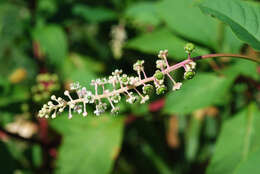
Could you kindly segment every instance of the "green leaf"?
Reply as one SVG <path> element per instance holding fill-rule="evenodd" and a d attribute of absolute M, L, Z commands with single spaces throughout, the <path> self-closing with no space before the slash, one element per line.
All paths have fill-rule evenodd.
<path fill-rule="evenodd" d="M 151 25 L 155 26 L 159 24 L 161 20 L 158 15 L 157 12 L 156 7 L 157 9 L 156 3 L 148 2 L 138 2 L 140 3 L 135 3 L 130 7 L 126 10 L 125 15 L 128 18 L 132 20 L 135 25 L 139 25 L 142 26 L 150 24 Z"/>
<path fill-rule="evenodd" d="M 162 28 L 164 29 L 157 30 L 150 33 L 144 34 L 135 38 L 131 40 L 127 43 L 126 47 L 129 48 L 135 49 L 143 52 L 157 55 L 158 54 L 160 50 L 167 49 L 169 50 L 169 57 L 172 58 L 176 58 L 176 60 L 183 60 L 184 57 L 188 57 L 184 50 L 184 47 L 187 42 L 179 38 L 170 32 L 167 28 Z M 208 52 L 208 50 L 198 47 L 193 55 L 194 56 L 200 55 L 209 53 Z"/>
<path fill-rule="evenodd" d="M 95 174 L 106 174 L 110 173 L 115 159 L 120 151 L 123 129 L 123 121 L 122 117 L 118 116 L 114 117 L 109 115 L 104 115 L 100 117 L 90 116 L 84 117 L 75 115 L 70 121 L 65 114 L 54 120 L 50 121 L 51 125 L 58 131 L 63 134 L 63 141 L 61 146 L 59 150 L 59 154 L 57 163 L 57 167 L 56 174 L 69 174 L 73 173 L 82 174 L 88 173 Z"/>
<path fill-rule="evenodd" d="M 214 16 L 222 21 L 226 23 L 231 27 L 233 31 L 237 36 L 239 38 L 250 45 L 254 48 L 258 50 L 260 50 L 260 26 L 259 28 L 260 22 L 260 15 L 259 10 L 260 12 L 260 6 L 255 5 L 245 2 L 238 0 L 207 0 L 200 5 L 201 10 L 207 14 L 213 15 Z"/>
<path fill-rule="evenodd" d="M 66 35 L 62 28 L 60 26 L 54 25 L 50 25 L 46 26 L 37 28 L 33 31 L 33 38 L 35 41 L 39 43 L 41 51 L 48 56 L 46 57 L 50 64 L 52 64 L 58 67 L 62 64 L 64 60 L 67 56 L 68 50 L 68 45 Z"/>
<path fill-rule="evenodd" d="M 197 75 L 196 74 L 194 78 L 193 79 L 184 83 L 182 88 L 178 91 L 172 92 L 166 97 L 166 104 L 164 110 L 164 112 L 172 114 L 174 113 L 183 114 L 187 114 L 192 112 L 198 109 L 201 109 L 210 106 L 214 104 L 219 104 L 220 100 L 226 93 L 230 86 L 229 79 L 228 79 L 224 77 L 219 77 L 213 74 L 207 73 L 201 73 Z"/>
<path fill-rule="evenodd" d="M 100 7 L 95 7 L 97 8 L 87 6 L 85 5 L 76 5 L 73 9 L 73 14 L 80 16 L 81 16 L 86 20 L 92 22 L 103 22 L 113 20 L 115 20 L 117 16 L 115 12 L 109 9 Z"/>
<path fill-rule="evenodd" d="M 193 115 L 190 121 L 188 129 L 185 136 L 185 155 L 187 160 L 190 161 L 194 161 L 196 157 L 197 153 L 199 149 L 200 141 L 200 135 L 203 123 L 203 119 L 195 116 L 196 115 Z"/>
<path fill-rule="evenodd" d="M 208 46 L 212 48 L 217 48 L 217 42 L 218 34 L 217 27 L 218 23 L 209 17 L 204 15 L 196 5 L 193 0 L 162 0 L 158 5 L 158 13 L 161 17 L 171 29 L 177 32 L 181 36 L 190 40 L 195 41 Z"/>
<path fill-rule="evenodd" d="M 259 173 L 260 168 L 259 165 L 259 155 L 258 156 L 258 161 L 256 164 L 256 156 L 255 152 L 259 154 L 260 144 L 260 116 L 259 118 L 260 112 L 254 104 L 251 104 L 250 106 L 234 116 L 234 117 L 224 123 L 219 138 L 218 138 L 214 155 L 207 170 L 207 174 L 215 174 L 232 173 L 236 174 L 239 173 L 243 174 L 252 173 Z M 244 170 L 250 166 L 252 166 L 251 171 L 252 172 Z M 258 170 L 252 170 L 256 168 Z M 251 163 L 249 162 L 254 161 Z"/>

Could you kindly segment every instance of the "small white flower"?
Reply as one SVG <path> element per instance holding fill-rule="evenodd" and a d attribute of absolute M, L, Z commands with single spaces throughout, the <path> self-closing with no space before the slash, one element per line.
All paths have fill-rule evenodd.
<path fill-rule="evenodd" d="M 120 113 L 119 112 L 120 107 L 119 109 L 119 107 L 114 107 L 113 109 L 112 107 L 111 113 L 116 114 Z"/>
<path fill-rule="evenodd" d="M 105 103 L 98 103 L 100 104 L 96 105 L 96 111 L 95 109 L 94 114 L 98 116 L 105 112 L 105 111 L 107 108 L 107 104 Z"/>
<path fill-rule="evenodd" d="M 84 102 L 87 103 L 94 103 L 94 100 L 95 98 L 91 91 L 86 91 L 86 95 L 84 97 Z"/>
<path fill-rule="evenodd" d="M 80 114 L 82 113 L 82 105 L 76 105 L 74 108 L 74 112 L 78 112 L 76 113 Z"/>
<path fill-rule="evenodd" d="M 133 70 L 138 71 L 142 71 L 144 67 L 143 68 L 144 60 L 138 60 L 133 66 Z"/>
<path fill-rule="evenodd" d="M 133 94 L 133 92 L 130 92 L 129 95 L 128 99 L 125 101 L 131 104 L 133 104 L 137 99 Z"/>
<path fill-rule="evenodd" d="M 122 70 L 120 70 L 116 69 L 113 73 L 112 71 L 112 75 L 118 77 L 121 73 L 122 75 Z"/>
<path fill-rule="evenodd" d="M 161 69 L 168 67 L 167 66 L 166 62 L 164 61 L 166 60 L 157 60 L 156 63 L 156 68 Z"/>
<path fill-rule="evenodd" d="M 149 100 L 149 96 L 147 95 L 143 97 L 142 98 L 140 103 L 143 104 L 147 101 Z"/>
<path fill-rule="evenodd" d="M 97 108 L 94 112 L 94 114 L 97 116 L 99 116 L 103 113 L 99 110 Z"/>
<path fill-rule="evenodd" d="M 77 90 L 77 95 L 78 93 L 79 98 L 84 98 L 85 95 L 86 97 L 87 91 L 85 87 L 84 87 L 81 89 Z"/>
<path fill-rule="evenodd" d="M 118 81 L 116 76 L 109 76 L 108 82 L 112 84 L 116 84 Z"/>
<path fill-rule="evenodd" d="M 175 91 L 180 89 L 182 85 L 182 83 L 178 82 L 179 83 L 175 83 L 172 90 Z"/>
<path fill-rule="evenodd" d="M 134 85 L 140 80 L 138 79 L 140 78 L 136 77 L 131 76 L 129 79 L 129 83 L 130 85 Z"/>
<path fill-rule="evenodd" d="M 71 83 L 70 86 L 70 90 L 77 90 L 81 87 L 79 83 L 80 82 L 74 82 L 76 83 Z"/>
<path fill-rule="evenodd" d="M 120 94 L 117 94 L 113 96 L 112 95 L 111 100 L 115 103 L 120 103 L 118 102 L 122 99 L 121 98 Z"/>
<path fill-rule="evenodd" d="M 191 71 L 195 69 L 196 67 L 196 63 L 193 61 L 190 62 L 186 64 L 185 65 L 185 71 Z"/>
<path fill-rule="evenodd" d="M 160 50 L 158 56 L 158 58 L 164 59 L 163 58 L 168 56 L 168 50 Z"/>

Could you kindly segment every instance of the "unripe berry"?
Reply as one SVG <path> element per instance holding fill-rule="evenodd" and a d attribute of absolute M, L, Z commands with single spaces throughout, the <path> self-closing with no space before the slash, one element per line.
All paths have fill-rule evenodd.
<path fill-rule="evenodd" d="M 167 89 L 164 85 L 157 87 L 156 92 L 157 95 L 160 95 L 165 93 Z"/>
<path fill-rule="evenodd" d="M 191 79 L 195 76 L 195 72 L 193 71 L 188 71 L 184 73 L 184 79 L 190 80 Z"/>
<path fill-rule="evenodd" d="M 144 86 L 143 86 L 142 90 L 143 88 L 143 93 L 146 94 L 151 94 L 153 91 L 153 86 L 149 84 L 148 84 Z"/>
<path fill-rule="evenodd" d="M 188 53 L 192 53 L 193 52 L 195 48 L 194 44 L 190 43 L 187 43 L 184 48 L 185 52 Z"/>
<path fill-rule="evenodd" d="M 159 81 L 164 79 L 164 75 L 161 71 L 157 70 L 154 75 L 154 76 L 158 81 L 159 79 Z"/>

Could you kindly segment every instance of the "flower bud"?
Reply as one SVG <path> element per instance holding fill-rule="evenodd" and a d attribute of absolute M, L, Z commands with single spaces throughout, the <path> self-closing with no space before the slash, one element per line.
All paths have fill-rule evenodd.
<path fill-rule="evenodd" d="M 190 54 L 191 53 L 193 52 L 195 48 L 194 44 L 190 43 L 187 43 L 184 48 L 185 52 Z"/>

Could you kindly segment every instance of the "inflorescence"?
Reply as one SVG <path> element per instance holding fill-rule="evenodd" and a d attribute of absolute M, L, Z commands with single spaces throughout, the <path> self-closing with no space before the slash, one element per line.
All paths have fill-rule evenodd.
<path fill-rule="evenodd" d="M 51 96 L 51 101 L 44 104 L 38 114 L 39 117 L 52 118 L 56 118 L 58 113 L 62 113 L 67 106 L 69 109 L 68 119 L 72 119 L 72 112 L 76 112 L 83 115 L 84 117 L 88 115 L 87 108 L 87 104 L 91 104 L 95 105 L 94 114 L 98 116 L 105 112 L 108 107 L 107 103 L 109 103 L 111 109 L 111 113 L 116 114 L 119 112 L 119 108 L 115 105 L 121 101 L 121 95 L 126 95 L 126 102 L 132 104 L 139 101 L 141 104 L 146 103 L 149 99 L 149 95 L 151 95 L 155 87 L 156 94 L 159 95 L 163 94 L 168 90 L 164 84 L 165 77 L 169 78 L 173 84 L 173 91 L 179 90 L 182 86 L 182 82 L 176 82 L 169 73 L 179 68 L 183 67 L 185 71 L 184 75 L 184 79 L 192 79 L 195 74 L 196 63 L 191 59 L 190 55 L 195 48 L 194 45 L 189 43 L 185 46 L 184 50 L 188 55 L 188 59 L 181 62 L 175 65 L 170 66 L 167 59 L 168 54 L 168 50 L 161 50 L 158 55 L 159 60 L 156 61 L 156 67 L 157 69 L 152 77 L 147 77 L 144 68 L 144 60 L 138 60 L 133 66 L 133 70 L 137 72 L 137 76 L 128 76 L 127 74 L 123 74 L 122 70 L 117 69 L 107 78 L 92 80 L 91 84 L 94 88 L 94 93 L 81 86 L 78 82 L 70 84 L 70 90 L 65 90 L 64 95 L 70 100 L 66 100 L 60 97 L 56 98 L 55 94 Z M 76 93 L 77 97 L 76 99 L 72 99 L 71 93 Z M 142 92 L 137 89 L 140 85 L 142 88 Z M 102 93 L 98 94 L 101 88 Z M 104 103 L 104 98 L 108 101 Z"/>

